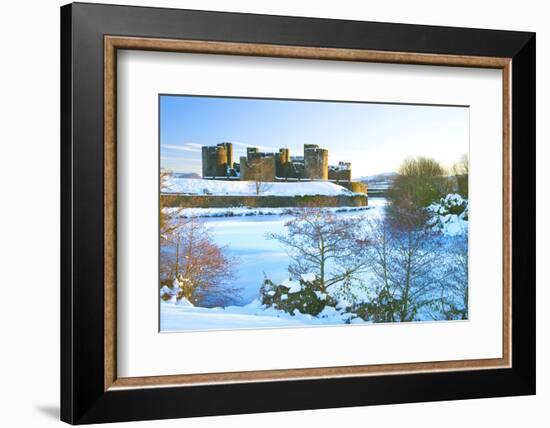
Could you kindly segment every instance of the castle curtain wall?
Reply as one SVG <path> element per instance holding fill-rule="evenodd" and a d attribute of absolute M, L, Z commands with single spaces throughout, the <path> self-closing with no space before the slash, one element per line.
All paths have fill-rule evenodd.
<path fill-rule="evenodd" d="M 275 182 L 276 173 L 275 157 L 271 156 L 267 157 L 255 157 L 249 160 L 247 157 L 240 157 L 240 176 L 241 180 L 250 181 Z"/>

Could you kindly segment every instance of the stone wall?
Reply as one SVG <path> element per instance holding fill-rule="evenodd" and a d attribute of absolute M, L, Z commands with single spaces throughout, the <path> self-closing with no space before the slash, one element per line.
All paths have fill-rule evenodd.
<path fill-rule="evenodd" d="M 245 206 L 252 207 L 289 207 L 312 206 L 341 207 L 347 206 L 356 207 L 368 205 L 368 199 L 366 195 L 359 195 L 347 196 L 343 195 L 335 196 L 238 196 L 212 195 L 164 195 L 161 195 L 161 205 L 167 207 L 194 208 L 218 208 L 241 207 Z"/>
<path fill-rule="evenodd" d="M 337 182 L 337 183 L 341 181 L 346 181 L 350 182 L 351 180 L 351 170 L 349 169 L 337 170 L 339 169 L 330 169 L 329 167 L 328 174 L 328 180 Z"/>
<path fill-rule="evenodd" d="M 338 183 L 341 185 L 351 191 L 357 193 L 362 193 L 367 194 L 367 184 L 366 184 L 362 182 L 357 182 L 349 181 L 351 182 L 343 183 Z"/>

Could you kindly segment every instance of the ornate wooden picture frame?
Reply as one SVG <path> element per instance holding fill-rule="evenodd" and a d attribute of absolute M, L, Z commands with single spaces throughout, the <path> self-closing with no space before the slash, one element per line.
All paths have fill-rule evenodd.
<path fill-rule="evenodd" d="M 535 393 L 535 36 L 531 33 L 240 14 L 85 4 L 75 3 L 61 8 L 61 125 L 62 189 L 61 398 L 62 420 L 74 424 L 335 407 L 531 394 Z M 502 358 L 273 370 L 121 378 L 117 374 L 117 263 L 117 147 L 117 50 L 135 50 L 287 58 L 487 68 L 502 70 L 503 216 Z"/>

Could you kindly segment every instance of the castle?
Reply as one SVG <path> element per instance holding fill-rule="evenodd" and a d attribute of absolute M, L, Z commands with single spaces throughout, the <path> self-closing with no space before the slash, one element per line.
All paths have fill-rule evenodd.
<path fill-rule="evenodd" d="M 327 180 L 343 184 L 350 183 L 347 187 L 351 187 L 351 162 L 340 162 L 336 165 L 328 165 L 328 150 L 313 144 L 304 144 L 303 156 L 291 156 L 289 148 L 280 148 L 277 153 L 261 152 L 255 147 L 247 147 L 246 156 L 241 156 L 238 163 L 233 161 L 233 146 L 231 142 L 225 142 L 212 146 L 202 146 L 202 178 L 219 179 L 239 179 L 245 181 L 255 181 L 259 180 L 265 182 L 305 180 L 303 181 L 320 180 Z"/>

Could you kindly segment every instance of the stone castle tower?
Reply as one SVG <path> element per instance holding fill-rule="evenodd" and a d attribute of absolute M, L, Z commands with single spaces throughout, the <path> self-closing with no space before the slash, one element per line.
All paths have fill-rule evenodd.
<path fill-rule="evenodd" d="M 233 166 L 233 147 L 231 142 L 226 142 L 213 146 L 202 146 L 202 177 L 225 177 L 227 174 L 227 170 Z"/>
<path fill-rule="evenodd" d="M 277 177 L 286 178 L 288 177 L 289 173 L 290 152 L 288 148 L 280 148 L 278 153 L 275 154 L 276 175 Z"/>
<path fill-rule="evenodd" d="M 305 176 L 314 180 L 328 180 L 328 150 L 319 148 L 319 146 L 314 144 L 304 144 L 304 164 Z"/>

